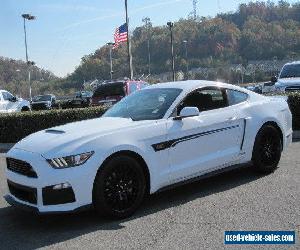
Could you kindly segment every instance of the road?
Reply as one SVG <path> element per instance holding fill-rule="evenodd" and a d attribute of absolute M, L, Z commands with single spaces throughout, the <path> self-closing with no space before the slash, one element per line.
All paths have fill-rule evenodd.
<path fill-rule="evenodd" d="M 71 215 L 39 216 L 17 210 L 9 206 L 4 200 L 0 198 L 0 249 L 33 249 L 37 248 L 52 249 L 173 249 L 300 249 L 299 237 L 300 221 L 300 142 L 294 142 L 282 158 L 279 168 L 275 173 L 265 176 L 254 174 L 249 168 L 236 170 L 214 177 L 151 196 L 133 217 L 125 220 L 115 221 L 99 217 L 92 211 Z M 296 245 L 264 245 L 260 246 L 224 245 L 224 230 L 296 230 Z M 4 195 L 6 188 L 3 165 L 3 159 L 0 159 L 0 196 Z"/>

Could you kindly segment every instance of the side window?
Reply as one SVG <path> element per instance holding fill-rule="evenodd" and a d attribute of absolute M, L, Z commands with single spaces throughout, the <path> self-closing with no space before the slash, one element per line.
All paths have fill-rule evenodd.
<path fill-rule="evenodd" d="M 12 97 L 13 99 L 13 95 L 8 92 L 2 92 L 3 98 L 4 100 L 9 101 Z"/>
<path fill-rule="evenodd" d="M 228 89 L 226 90 L 228 102 L 229 106 L 233 105 L 246 101 L 248 97 L 248 94 L 247 94 L 239 91 Z"/>
<path fill-rule="evenodd" d="M 183 107 L 196 107 L 198 108 L 200 112 L 205 111 L 222 108 L 227 106 L 227 103 L 225 91 L 222 89 L 211 88 L 208 88 L 204 89 L 200 89 L 193 92 L 187 96 L 179 106 L 177 112 L 179 114 Z"/>

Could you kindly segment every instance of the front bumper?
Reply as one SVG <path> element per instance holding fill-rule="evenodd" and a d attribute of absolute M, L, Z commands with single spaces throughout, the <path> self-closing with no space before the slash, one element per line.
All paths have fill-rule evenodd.
<path fill-rule="evenodd" d="M 13 149 L 8 152 L 7 157 L 24 161 L 30 164 L 33 169 L 37 174 L 37 178 L 32 178 L 10 170 L 6 168 L 6 173 L 9 191 L 5 198 L 8 203 L 18 207 L 25 208 L 41 213 L 72 212 L 92 204 L 92 192 L 94 180 L 99 164 L 95 159 L 91 158 L 84 164 L 78 167 L 62 169 L 55 169 L 50 166 L 45 159 L 39 154 L 17 149 Z M 56 188 L 60 184 L 67 184 L 63 189 Z"/>

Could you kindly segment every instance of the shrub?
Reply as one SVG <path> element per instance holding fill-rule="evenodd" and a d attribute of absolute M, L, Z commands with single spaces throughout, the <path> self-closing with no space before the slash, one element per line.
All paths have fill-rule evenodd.
<path fill-rule="evenodd" d="M 100 117 L 104 113 L 105 109 L 98 107 L 93 107 L 89 108 L 73 109 L 60 110 L 42 111 L 30 112 L 26 112 L 7 114 L 0 114 L 0 143 L 15 143 L 30 134 L 41 130 L 60 125 L 63 125 L 71 122 Z"/>

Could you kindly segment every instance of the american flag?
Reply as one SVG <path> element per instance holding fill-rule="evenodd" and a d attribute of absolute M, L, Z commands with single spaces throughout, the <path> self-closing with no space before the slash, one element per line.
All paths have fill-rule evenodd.
<path fill-rule="evenodd" d="M 127 40 L 127 26 L 125 22 L 124 24 L 117 28 L 116 28 L 114 36 L 115 44 L 114 43 L 114 48 L 117 48 L 118 47 L 120 43 L 128 41 Z"/>

